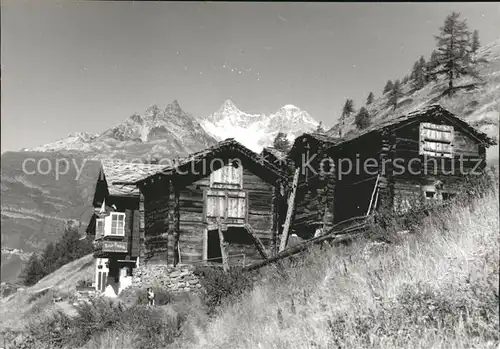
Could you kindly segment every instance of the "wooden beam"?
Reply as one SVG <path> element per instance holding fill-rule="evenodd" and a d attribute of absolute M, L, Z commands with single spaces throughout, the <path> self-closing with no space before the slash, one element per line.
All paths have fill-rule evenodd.
<path fill-rule="evenodd" d="M 311 239 L 287 249 L 268 259 L 255 263 L 243 269 L 247 271 L 255 270 L 275 262 L 279 262 L 285 258 L 292 256 L 306 250 L 315 245 L 321 244 L 325 242 L 330 241 L 334 243 L 351 239 L 363 232 L 363 231 L 369 227 L 369 221 L 366 219 L 360 223 L 349 226 L 339 231 L 333 227 L 324 235 Z"/>
<path fill-rule="evenodd" d="M 279 252 L 285 250 L 287 244 L 288 238 L 289 229 L 291 221 L 293 211 L 296 192 L 299 177 L 300 173 L 300 167 L 298 167 L 295 172 L 292 186 L 290 195 L 288 201 L 288 208 L 286 218 L 282 235 L 280 245 Z"/>
<path fill-rule="evenodd" d="M 228 255 L 227 248 L 227 243 L 226 243 L 224 238 L 222 225 L 219 219 L 218 221 L 218 230 L 220 245 L 222 260 L 223 266 L 223 270 L 227 272 L 229 269 Z"/>
<path fill-rule="evenodd" d="M 178 264 L 180 259 L 179 250 L 180 228 L 180 193 L 178 188 L 174 184 L 174 225 L 173 236 L 174 238 L 173 255 L 174 258 L 173 263 L 175 267 Z"/>
<path fill-rule="evenodd" d="M 257 250 L 263 259 L 265 260 L 269 258 L 266 253 L 265 248 L 262 242 L 258 237 L 253 229 L 249 224 L 245 224 L 244 226 L 245 228 L 251 236 L 252 237 Z"/>

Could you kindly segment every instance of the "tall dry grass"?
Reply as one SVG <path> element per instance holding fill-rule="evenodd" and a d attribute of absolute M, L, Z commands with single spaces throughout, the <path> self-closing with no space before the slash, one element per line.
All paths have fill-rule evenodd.
<path fill-rule="evenodd" d="M 195 331 L 196 335 L 185 340 L 183 346 L 187 348 L 249 348 L 413 348 L 496 348 L 499 344 L 498 328 L 499 240 L 499 203 L 498 190 L 494 190 L 470 205 L 457 204 L 424 221 L 415 234 L 393 238 L 394 243 L 387 245 L 363 242 L 357 242 L 349 246 L 340 246 L 314 250 L 307 257 L 288 269 L 288 279 L 279 278 L 271 271 L 267 271 L 267 277 L 239 302 L 223 306 L 218 316 L 203 330 Z"/>

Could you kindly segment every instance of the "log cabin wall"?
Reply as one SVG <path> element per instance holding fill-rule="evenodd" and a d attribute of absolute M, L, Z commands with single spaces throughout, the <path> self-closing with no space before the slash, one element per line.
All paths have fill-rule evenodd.
<path fill-rule="evenodd" d="M 176 259 L 175 254 L 180 251 L 179 262 L 184 263 L 196 262 L 206 259 L 208 234 L 206 216 L 206 193 L 210 186 L 210 175 L 192 181 L 194 177 L 164 177 L 160 180 L 146 186 L 142 191 L 144 195 L 144 225 L 146 240 L 146 249 L 150 261 L 161 261 L 173 264 Z M 273 197 L 276 193 L 276 187 L 268 183 L 245 167 L 243 171 L 243 185 L 242 190 L 247 193 L 247 220 L 263 243 L 268 253 L 272 254 L 272 242 L 279 224 L 274 218 L 278 205 L 282 200 Z M 255 248 L 254 244 L 246 230 L 238 228 L 230 228 L 224 233 L 228 246 L 228 252 L 230 256 L 245 254 L 245 264 L 261 259 Z M 179 228 L 178 252 L 175 247 L 176 222 Z M 179 197 L 178 214 L 176 211 L 175 196 L 177 190 Z M 236 258 L 232 258 L 231 262 L 235 262 Z M 167 253 L 160 256 L 166 249 Z"/>
<path fill-rule="evenodd" d="M 144 237 L 144 255 L 150 262 L 162 261 L 167 260 L 168 238 L 171 217 L 169 216 L 170 192 L 169 186 L 170 182 L 166 177 L 162 177 L 141 187 L 141 197 L 143 202 L 143 206 L 144 213 L 140 216 L 144 217 L 143 227 L 141 232 Z"/>
<path fill-rule="evenodd" d="M 338 223 L 353 217 L 362 216 L 367 214 L 370 202 L 380 170 L 377 168 L 381 154 L 381 138 L 378 134 L 374 134 L 343 143 L 338 146 L 331 149 L 329 156 L 335 159 L 338 168 L 336 170 L 337 176 L 335 185 L 334 222 Z"/>
<path fill-rule="evenodd" d="M 274 212 L 276 209 L 273 204 L 278 204 L 278 201 L 273 201 L 273 196 L 275 187 L 262 179 L 248 170 L 244 169 L 243 174 L 243 190 L 246 190 L 248 194 L 248 223 L 253 229 L 266 248 L 266 251 L 270 256 L 273 252 L 273 246 L 272 242 L 276 234 L 273 230 L 274 223 L 273 220 Z M 261 259 L 252 243 L 246 242 L 243 246 L 242 244 L 236 245 L 230 243 L 229 248 L 230 254 L 246 253 L 246 262 L 253 262 Z"/>
<path fill-rule="evenodd" d="M 449 196 L 457 192 L 458 188 L 464 179 L 464 174 L 473 170 L 477 163 L 480 162 L 476 170 L 483 170 L 486 164 L 485 153 L 485 145 L 467 132 L 445 119 L 419 119 L 395 130 L 394 157 L 396 161 L 393 174 L 394 188 L 394 208 L 396 212 L 405 212 L 409 207 L 424 203 L 427 199 L 431 199 L 438 194 L 433 194 L 435 183 L 442 182 L 442 195 Z M 421 146 L 421 122 L 426 122 L 442 126 L 453 126 L 451 157 L 436 157 L 426 156 L 427 166 L 424 160 L 424 156 L 420 154 Z"/>
<path fill-rule="evenodd" d="M 335 186 L 335 161 L 329 161 L 329 155 L 326 151 L 329 145 L 310 138 L 302 138 L 300 148 L 293 160 L 295 168 L 299 168 L 300 172 L 295 200 L 291 231 L 304 239 L 312 238 L 317 228 L 327 228 L 333 224 L 333 206 Z"/>

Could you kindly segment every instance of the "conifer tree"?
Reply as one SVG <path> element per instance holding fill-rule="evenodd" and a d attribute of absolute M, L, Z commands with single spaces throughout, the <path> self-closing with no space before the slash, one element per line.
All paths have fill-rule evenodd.
<path fill-rule="evenodd" d="M 388 103 L 391 106 L 395 109 L 397 108 L 398 102 L 402 97 L 403 95 L 400 81 L 396 80 L 394 84 L 393 89 L 390 91 Z"/>
<path fill-rule="evenodd" d="M 45 247 L 41 257 L 41 262 L 42 262 L 45 275 L 49 274 L 53 271 L 57 269 L 57 261 L 58 257 L 56 253 L 55 245 L 51 242 Z"/>
<path fill-rule="evenodd" d="M 412 85 L 415 90 L 419 90 L 425 86 L 426 78 L 426 63 L 425 59 L 422 55 L 419 60 L 415 62 L 412 73 L 413 73 Z"/>
<path fill-rule="evenodd" d="M 438 54 L 436 50 L 434 50 L 431 54 L 430 58 L 426 65 L 426 72 L 425 79 L 426 77 L 426 82 L 433 81 L 437 81 L 437 74 L 435 74 L 435 72 L 438 66 Z"/>
<path fill-rule="evenodd" d="M 359 111 L 357 115 L 355 117 L 355 123 L 358 129 L 363 129 L 367 128 L 370 124 L 370 116 L 366 108 L 364 107 L 362 107 Z"/>
<path fill-rule="evenodd" d="M 344 105 L 341 116 L 339 122 L 340 126 L 339 131 L 339 136 L 341 136 L 341 133 L 343 128 L 345 124 L 345 120 L 354 112 L 354 103 L 352 99 L 347 99 Z"/>
<path fill-rule="evenodd" d="M 318 133 L 323 133 L 324 131 L 323 124 L 322 126 L 322 121 L 320 121 L 317 127 L 315 132 Z"/>
<path fill-rule="evenodd" d="M 393 89 L 394 84 L 393 83 L 391 80 L 388 80 L 383 90 L 383 94 L 385 94 Z"/>
<path fill-rule="evenodd" d="M 367 105 L 368 105 L 372 104 L 374 100 L 374 96 L 373 92 L 370 92 L 367 98 L 366 106 Z"/>
<path fill-rule="evenodd" d="M 354 110 L 354 103 L 352 99 L 347 99 L 344 105 L 342 113 L 342 116 L 349 117 L 352 113 Z"/>
<path fill-rule="evenodd" d="M 44 272 L 44 268 L 40 257 L 36 253 L 32 253 L 28 261 L 22 270 L 20 276 L 20 278 L 25 286 L 31 286 L 35 284 L 46 275 Z"/>
<path fill-rule="evenodd" d="M 438 49 L 437 58 L 438 66 L 433 74 L 438 75 L 444 75 L 448 82 L 448 88 L 447 92 L 450 97 L 454 93 L 454 84 L 456 79 L 464 75 L 477 76 L 473 68 L 470 56 L 471 49 L 470 46 L 470 34 L 466 20 L 459 20 L 460 14 L 454 12 L 446 17 L 443 27 L 440 28 L 440 35 L 435 37 Z"/>
<path fill-rule="evenodd" d="M 273 142 L 273 146 L 274 148 L 283 152 L 287 154 L 291 146 L 286 134 L 282 132 L 278 132 Z"/>
<path fill-rule="evenodd" d="M 479 34 L 478 30 L 474 30 L 472 37 L 471 47 L 471 51 L 472 53 L 476 53 L 480 46 Z"/>

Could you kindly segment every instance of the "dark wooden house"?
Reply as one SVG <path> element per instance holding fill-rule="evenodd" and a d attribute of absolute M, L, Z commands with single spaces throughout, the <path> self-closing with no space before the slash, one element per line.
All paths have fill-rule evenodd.
<path fill-rule="evenodd" d="M 133 268 L 137 265 L 140 247 L 139 234 L 139 202 L 140 194 L 138 188 L 134 185 L 117 184 L 116 182 L 132 181 L 160 170 L 164 166 L 138 163 L 125 163 L 117 159 L 116 161 L 101 162 L 101 168 L 97 180 L 93 200 L 94 212 L 87 228 L 87 235 L 94 238 L 94 256 L 96 260 L 95 286 L 98 291 L 104 292 L 107 286 L 111 286 L 113 292 L 117 294 L 130 283 Z"/>
<path fill-rule="evenodd" d="M 286 179 L 279 169 L 259 155 L 232 139 L 228 139 L 219 143 L 215 146 L 181 159 L 153 175 L 145 177 L 135 182 L 140 189 L 140 204 L 141 216 L 140 229 L 144 242 L 142 252 L 146 260 L 153 262 L 158 261 L 171 264 L 200 262 L 202 261 L 220 263 L 225 259 L 230 264 L 248 264 L 263 257 L 256 244 L 260 243 L 261 252 L 270 255 L 276 252 L 276 240 L 283 223 L 279 214 L 286 202 L 282 195 Z"/>
<path fill-rule="evenodd" d="M 292 229 L 300 236 L 310 238 L 318 228 L 326 228 L 350 218 L 369 215 L 375 212 L 404 212 L 416 202 L 422 202 L 428 200 L 445 200 L 455 195 L 461 182 L 472 171 L 481 172 L 486 165 L 485 148 L 496 143 L 491 139 L 439 105 L 432 105 L 405 115 L 390 119 L 361 131 L 351 133 L 342 138 L 332 137 L 325 134 L 304 134 L 296 139 L 289 156 L 292 163 L 300 170 Z"/>

